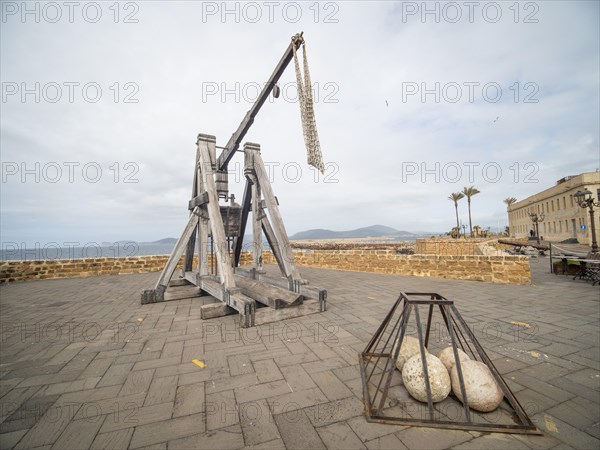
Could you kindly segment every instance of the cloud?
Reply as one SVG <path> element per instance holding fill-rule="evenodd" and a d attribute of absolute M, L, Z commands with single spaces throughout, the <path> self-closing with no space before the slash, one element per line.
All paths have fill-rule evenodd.
<path fill-rule="evenodd" d="M 119 4 L 117 21 L 109 3 L 101 4 L 102 18 L 93 24 L 93 9 L 74 11 L 72 24 L 64 5 L 61 20 L 51 23 L 42 3 L 31 2 L 40 6 L 39 24 L 31 14 L 22 19 L 20 14 L 6 16 L 1 28 L 1 75 L 3 91 L 18 86 L 19 93 L 5 96 L 1 102 L 2 240 L 18 242 L 152 240 L 181 234 L 188 213 L 197 133 L 215 134 L 218 146 L 225 144 L 251 106 L 258 88 L 270 75 L 294 33 L 304 30 L 317 99 L 315 109 L 324 158 L 330 164 L 324 178 L 307 166 L 291 64 L 281 78 L 282 97 L 267 102 L 244 140 L 261 143 L 264 161 L 272 163 L 275 189 L 289 233 L 311 228 L 346 229 L 380 223 L 402 229 L 444 231 L 454 224 L 454 207 L 445 197 L 469 184 L 482 190 L 473 202 L 473 221 L 483 226 L 502 226 L 508 221 L 502 199 L 509 195 L 520 199 L 547 188 L 562 176 L 597 170 L 599 157 L 599 31 L 597 2 L 538 2 L 520 3 L 518 21 L 509 3 L 499 3 L 503 15 L 495 24 L 481 2 L 470 23 L 464 4 L 460 21 L 450 24 L 447 4 L 428 2 L 428 8 L 439 8 L 439 15 L 406 15 L 407 9 L 423 2 L 351 2 L 308 4 L 227 3 L 217 2 L 132 2 Z M 241 154 L 232 163 L 231 189 L 242 197 Z M 56 164 L 64 169 L 58 182 L 49 182 Z M 68 163 L 76 163 L 73 182 L 68 181 Z M 42 178 L 36 183 L 35 174 L 23 175 L 23 164 Z M 57 84 L 62 92 L 59 101 L 52 102 Z M 101 177 L 92 183 L 95 167 L 101 168 Z"/>

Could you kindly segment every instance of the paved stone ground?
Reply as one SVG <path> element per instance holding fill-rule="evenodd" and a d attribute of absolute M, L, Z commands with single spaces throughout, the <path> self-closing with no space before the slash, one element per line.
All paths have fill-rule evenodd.
<path fill-rule="evenodd" d="M 199 320 L 199 302 L 190 299 L 140 306 L 139 291 L 154 284 L 158 273 L 25 282 L 1 286 L 0 448 L 242 448 L 578 448 L 599 448 L 600 440 L 599 286 L 549 273 L 548 258 L 532 259 L 533 286 L 508 286 L 475 282 L 310 269 L 303 269 L 304 276 L 330 293 L 328 312 L 240 331 L 233 316 L 209 321 Z M 401 290 L 438 292 L 454 301 L 519 399 L 544 435 L 528 436 L 440 430 L 366 423 L 362 411 L 362 396 L 357 357 Z M 530 328 L 511 325 L 512 321 L 528 323 Z M 191 362 L 196 358 L 204 368 Z"/>

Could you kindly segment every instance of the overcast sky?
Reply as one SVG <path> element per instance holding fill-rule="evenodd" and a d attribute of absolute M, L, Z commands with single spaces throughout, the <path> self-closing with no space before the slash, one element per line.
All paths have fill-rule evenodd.
<path fill-rule="evenodd" d="M 448 231 L 455 223 L 453 203 L 446 196 L 472 184 L 482 192 L 472 199 L 473 222 L 487 228 L 507 225 L 505 198 L 512 195 L 519 200 L 551 186 L 561 177 L 599 169 L 599 3 L 595 1 L 503 2 L 429 2 L 424 14 L 422 2 L 368 2 L 305 3 L 139 2 L 75 4 L 27 2 L 2 2 L 1 45 L 1 79 L 2 243 L 92 242 L 126 240 L 148 241 L 179 236 L 187 220 L 197 133 L 214 134 L 220 146 L 227 142 L 286 49 L 293 34 L 304 30 L 316 98 L 315 109 L 322 150 L 328 169 L 323 177 L 307 166 L 296 93 L 294 67 L 291 63 L 280 81 L 282 96 L 266 103 L 244 141 L 260 142 L 264 161 L 271 163 L 274 187 L 289 234 L 312 228 L 343 230 L 378 224 L 411 231 Z M 241 199 L 243 174 L 241 153 L 231 163 L 230 189 Z M 459 204 L 461 219 L 468 224 L 466 200 Z"/>

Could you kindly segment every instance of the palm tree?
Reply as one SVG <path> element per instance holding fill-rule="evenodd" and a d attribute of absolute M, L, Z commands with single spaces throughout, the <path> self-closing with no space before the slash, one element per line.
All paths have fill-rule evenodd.
<path fill-rule="evenodd" d="M 468 205 L 469 220 L 470 236 L 473 237 L 473 232 L 471 216 L 471 197 L 481 192 L 478 190 L 473 186 L 469 187 L 464 187 L 462 193 L 467 197 Z"/>
<path fill-rule="evenodd" d="M 509 197 L 503 200 L 503 201 L 507 206 L 507 211 L 510 211 L 511 206 L 518 201 L 517 200 L 515 197 Z M 509 227 L 506 227 L 506 232 L 510 237 L 509 228 Z"/>
<path fill-rule="evenodd" d="M 517 199 L 514 197 L 509 197 L 503 200 L 503 202 L 507 205 L 508 209 L 515 203 L 516 203 Z"/>
<path fill-rule="evenodd" d="M 465 197 L 464 196 L 463 193 L 459 192 L 455 193 L 453 193 L 447 198 L 450 200 L 454 202 L 456 214 L 456 227 L 458 230 L 458 237 L 460 237 L 460 226 L 458 212 L 458 201 Z"/>

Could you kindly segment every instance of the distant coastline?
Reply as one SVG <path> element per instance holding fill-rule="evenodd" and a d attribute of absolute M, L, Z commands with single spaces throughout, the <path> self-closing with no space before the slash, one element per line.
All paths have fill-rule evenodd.
<path fill-rule="evenodd" d="M 106 257 L 110 258 L 161 255 L 167 255 L 171 253 L 178 239 L 170 237 L 151 242 L 141 242 L 123 240 L 114 242 L 91 242 L 83 244 L 66 242 L 61 244 L 56 242 L 44 243 L 38 243 L 32 248 L 25 248 L 25 245 L 12 242 L 3 242 L 0 251 L 0 260 L 49 260 L 95 258 Z M 326 229 L 315 229 L 299 232 L 289 237 L 290 241 L 306 243 L 341 243 L 345 244 L 360 243 L 390 243 L 415 242 L 417 238 L 430 237 L 438 233 L 401 231 L 394 228 L 381 225 L 374 225 L 367 227 L 344 231 L 334 231 Z M 252 235 L 245 234 L 243 250 L 252 250 Z M 263 246 L 266 250 L 269 246 L 263 235 Z"/>
<path fill-rule="evenodd" d="M 33 248 L 23 248 L 16 245 L 4 244 L 0 252 L 0 260 L 6 261 L 11 260 L 49 260 L 95 258 L 105 257 L 109 258 L 160 255 L 167 255 L 171 253 L 177 240 L 173 238 L 166 238 L 156 242 L 146 243 L 140 243 L 132 241 L 120 241 L 113 243 L 103 242 L 99 243 L 93 242 L 87 243 L 83 246 L 60 246 L 56 243 L 37 245 Z M 319 243 L 390 243 L 413 242 L 420 237 L 429 237 L 432 235 L 414 235 L 407 237 L 391 237 L 320 239 L 301 240 L 294 242 Z M 244 240 L 244 249 L 248 250 L 252 249 L 252 240 L 249 235 Z M 267 241 L 263 240 L 264 249 L 268 248 Z"/>

